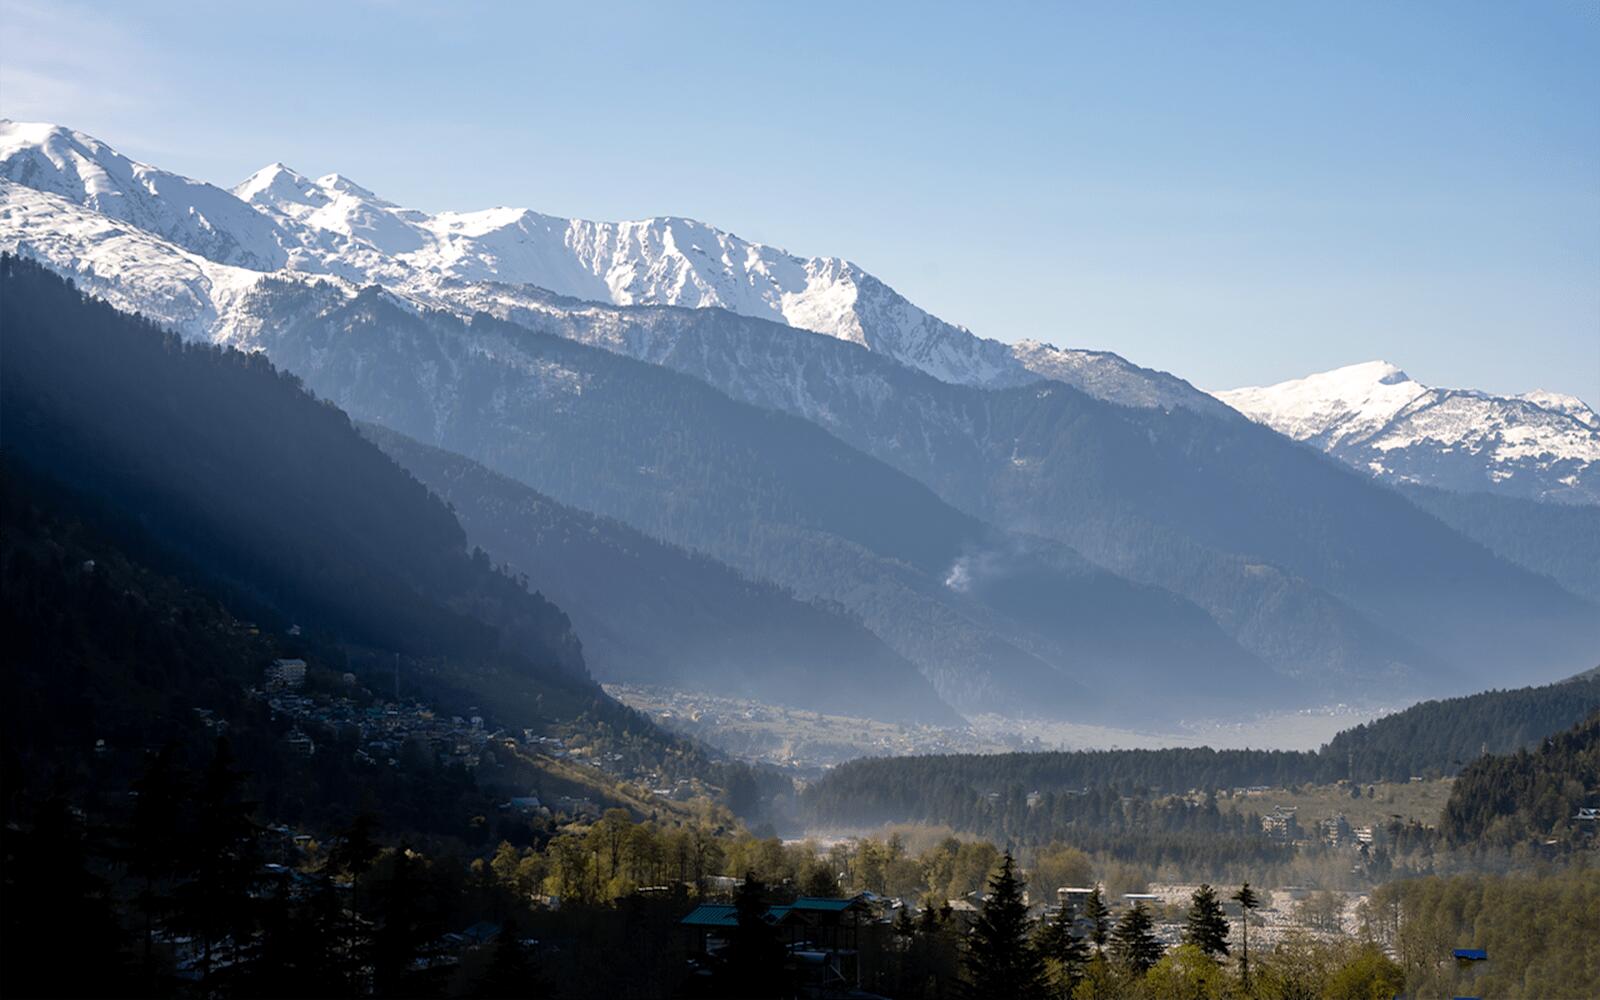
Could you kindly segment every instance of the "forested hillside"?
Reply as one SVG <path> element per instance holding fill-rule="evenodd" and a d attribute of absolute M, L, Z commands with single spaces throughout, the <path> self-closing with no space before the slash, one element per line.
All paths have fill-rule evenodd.
<path fill-rule="evenodd" d="M 1320 756 L 1335 766 L 1342 762 L 1349 764 L 1351 777 L 1357 780 L 1399 780 L 1407 776 L 1451 774 L 1483 754 L 1504 754 L 1531 747 L 1600 708 L 1600 676 L 1590 673 L 1560 683 L 1510 690 L 1493 690 L 1458 698 L 1426 701 L 1380 719 L 1342 731 L 1320 750 Z"/>
<path fill-rule="evenodd" d="M 698 379 L 481 315 L 468 324 L 443 313 L 414 314 L 374 289 L 349 302 L 287 286 L 276 290 L 258 340 L 274 358 L 355 415 L 463 455 L 566 504 L 618 519 L 659 539 L 707 553 L 752 576 L 777 582 L 804 598 L 842 603 L 899 653 L 917 664 L 945 700 L 959 708 L 1087 715 L 1133 704 L 1150 713 L 1227 700 L 1226 691 L 1261 702 L 1282 703 L 1295 687 L 1228 639 L 1199 608 L 1156 587 L 1134 584 L 1096 566 L 1060 543 L 1003 532 L 943 502 L 927 487 L 801 419 L 735 401 Z M 1027 573 L 1046 605 L 1010 608 L 987 593 L 993 581 L 971 570 L 992 565 L 1004 576 L 1018 568 Z"/>
<path fill-rule="evenodd" d="M 850 344 L 723 312 L 640 306 L 559 310 L 515 306 L 516 295 L 484 296 L 485 307 L 514 320 L 692 374 L 734 397 L 804 418 L 926 484 L 950 504 L 999 525 L 1064 542 L 1118 573 L 1179 593 L 1208 610 L 1231 636 L 1267 662 L 1334 691 L 1378 683 L 1391 690 L 1418 691 L 1488 684 L 1512 660 L 1524 678 L 1548 678 L 1575 668 L 1600 639 L 1592 607 L 1483 550 L 1369 479 L 1238 415 L 1117 406 L 1056 382 L 991 391 L 941 382 Z"/>
<path fill-rule="evenodd" d="M 807 818 L 816 825 L 873 825 L 886 822 L 946 823 L 991 836 L 1047 836 L 1075 823 L 1100 824 L 1107 812 L 1093 797 L 1102 789 L 1157 795 L 1253 786 L 1287 786 L 1308 782 L 1405 780 L 1416 775 L 1452 775 L 1483 752 L 1504 753 L 1528 747 L 1600 708 L 1600 678 L 1591 676 L 1536 688 L 1491 692 L 1443 702 L 1427 702 L 1341 733 L 1319 752 L 1185 749 L 1017 753 L 857 759 L 841 765 L 803 792 Z M 1041 795 L 1031 806 L 1026 799 L 1034 791 Z"/>
<path fill-rule="evenodd" d="M 439 836 L 464 836 L 469 816 L 487 811 L 491 796 L 464 772 L 438 767 L 419 755 L 406 769 L 362 767 L 351 753 L 332 749 L 307 761 L 284 742 L 296 724 L 249 695 L 275 657 L 306 657 L 322 678 L 354 665 L 344 651 L 320 637 L 297 637 L 236 618 L 212 593 L 150 569 L 127 557 L 105 531 L 63 512 L 60 492 L 9 466 L 3 470 L 3 540 L 0 551 L 5 597 L 1 610 L 7 669 L 0 677 L 7 815 L 26 815 L 31 805 L 61 794 L 103 807 L 114 790 L 137 779 L 149 748 L 166 748 L 174 760 L 199 769 L 219 735 L 227 735 L 233 759 L 258 779 L 257 808 L 282 822 L 333 825 L 349 822 L 358 808 L 380 808 L 393 829 Z M 434 682 L 428 694 L 450 698 L 450 686 Z M 419 684 L 408 662 L 407 686 L 415 692 Z M 332 733 L 318 728 L 314 738 L 333 742 Z M 465 701 L 443 702 L 460 711 Z"/>
<path fill-rule="evenodd" d="M 1580 819 L 1580 809 L 1600 810 L 1600 710 L 1573 728 L 1553 734 L 1535 749 L 1482 758 L 1468 765 L 1458 777 L 1442 819 L 1441 832 L 1452 844 L 1491 848 L 1543 843 L 1547 838 L 1592 846 L 1600 842 L 1600 818 Z"/>
<path fill-rule="evenodd" d="M 660 759 L 689 759 L 708 776 L 713 769 L 704 756 L 606 697 L 586 674 L 580 645 L 562 611 L 466 548 L 464 533 L 446 506 L 354 429 L 342 411 L 314 399 L 259 356 L 183 343 L 164 331 L 80 296 L 68 283 L 28 261 L 0 259 L 0 330 L 6 363 L 0 373 L 0 407 L 6 460 L 20 481 L 37 483 L 50 509 L 88 524 L 135 561 L 227 602 L 234 614 L 321 636 L 359 668 L 383 671 L 399 663 L 409 689 L 421 684 L 458 707 L 492 703 L 507 725 L 536 727 L 586 716 Z"/>
<path fill-rule="evenodd" d="M 578 691 L 588 685 L 578 642 L 561 611 L 490 567 L 487 557 L 467 551 L 463 532 L 445 505 L 356 431 L 342 411 L 308 397 L 295 378 L 277 371 L 264 357 L 192 344 L 80 295 L 67 283 L 26 260 L 0 261 L 0 322 L 4 330 L 3 415 L 8 457 L 59 483 L 84 504 L 98 507 L 216 582 L 309 628 L 335 624 L 349 640 L 396 644 L 415 655 L 502 656 L 557 688 Z"/>
<path fill-rule="evenodd" d="M 1504 558 L 1553 579 L 1575 593 L 1600 603 L 1600 506 L 1541 502 L 1478 492 L 1456 492 L 1411 485 L 1397 487 L 1411 501 Z"/>
<path fill-rule="evenodd" d="M 845 714 L 897 720 L 955 724 L 960 718 L 938 698 L 924 676 L 839 606 L 803 602 L 773 584 L 750 579 L 711 558 L 653 539 L 620 522 L 571 508 L 469 460 L 369 423 L 361 430 L 451 505 L 473 543 L 486 548 L 571 614 L 584 641 L 586 663 L 600 680 L 665 685 Z"/>

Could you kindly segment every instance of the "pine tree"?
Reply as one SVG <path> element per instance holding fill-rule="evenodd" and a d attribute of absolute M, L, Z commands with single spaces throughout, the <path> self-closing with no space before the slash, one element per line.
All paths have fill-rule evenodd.
<path fill-rule="evenodd" d="M 542 991 L 542 985 L 538 982 L 534 964 L 521 938 L 521 931 L 513 917 L 505 921 L 495 938 L 492 954 L 487 969 L 471 991 L 470 996 L 495 1000 L 502 998 L 532 996 Z"/>
<path fill-rule="evenodd" d="M 1084 917 L 1092 923 L 1088 938 L 1095 946 L 1096 954 L 1103 954 L 1111 927 L 1110 910 L 1104 899 L 1100 888 L 1097 884 L 1091 892 L 1084 906 Z"/>
<path fill-rule="evenodd" d="M 1202 884 L 1193 894 L 1183 936 L 1184 943 L 1194 945 L 1210 957 L 1215 958 L 1229 954 L 1227 939 L 1229 928 L 1221 904 L 1213 888 L 1208 884 Z"/>
<path fill-rule="evenodd" d="M 1246 882 L 1231 898 L 1240 905 L 1242 912 L 1242 943 L 1241 964 L 1243 985 L 1248 989 L 1250 977 L 1248 947 L 1248 932 L 1250 913 L 1261 905 L 1259 897 Z"/>
<path fill-rule="evenodd" d="M 233 993 L 246 997 L 324 996 L 329 998 L 358 995 L 344 967 L 341 936 L 343 913 L 338 891 L 328 878 L 316 878 L 310 891 L 302 891 L 287 874 L 275 877 L 259 901 L 260 929 L 242 960 L 229 970 Z"/>
<path fill-rule="evenodd" d="M 176 765 L 174 748 L 170 744 L 150 759 L 144 774 L 132 784 L 136 797 L 131 826 L 127 833 L 128 871 L 141 884 L 136 900 L 141 916 L 143 939 L 141 954 L 147 989 L 155 992 L 153 946 L 156 925 L 172 906 L 169 894 L 170 883 L 179 866 L 181 805 L 186 797 L 183 780 Z"/>
<path fill-rule="evenodd" d="M 1151 914 L 1141 903 L 1136 903 L 1122 915 L 1111 935 L 1113 955 L 1124 968 L 1141 976 L 1161 959 L 1163 949 L 1153 930 L 1154 924 Z"/>
<path fill-rule="evenodd" d="M 378 884 L 373 895 L 378 924 L 371 941 L 369 965 L 372 971 L 374 995 L 381 997 L 403 996 L 418 991 L 420 977 L 412 968 L 434 936 L 432 915 L 428 909 L 427 888 L 423 883 L 423 859 L 403 843 L 389 855 L 392 866 L 387 879 Z"/>
<path fill-rule="evenodd" d="M 329 876 L 344 876 L 350 879 L 349 908 L 343 932 L 343 949 L 348 966 L 346 975 L 354 989 L 363 986 L 361 969 L 366 965 L 361 958 L 367 944 L 363 931 L 360 890 L 362 878 L 372 867 L 379 854 L 379 847 L 374 837 L 379 824 L 376 816 L 368 811 L 357 816 L 350 826 L 339 833 L 328 855 L 325 868 Z"/>
<path fill-rule="evenodd" d="M 194 824 L 183 853 L 188 862 L 188 879 L 179 886 L 175 895 L 180 922 L 201 943 L 201 984 L 207 988 L 220 945 L 239 946 L 253 933 L 255 902 L 252 892 L 259 867 L 259 829 L 251 818 L 256 805 L 244 798 L 245 774 L 234 766 L 234 757 L 227 738 L 217 739 L 213 758 L 199 781 L 193 805 Z"/>
<path fill-rule="evenodd" d="M 968 996 L 986 998 L 1013 998 L 1017 1000 L 1042 1000 L 1049 995 L 1043 960 L 1028 939 L 1027 908 L 1022 896 L 1022 884 L 1016 876 L 1012 855 L 1006 852 L 1000 869 L 990 881 L 983 907 L 972 933 L 964 959 L 965 985 Z"/>
<path fill-rule="evenodd" d="M 1059 965 L 1062 994 L 1069 995 L 1080 979 L 1090 956 L 1089 946 L 1086 941 L 1075 933 L 1074 921 L 1071 909 L 1063 905 L 1058 911 L 1054 919 L 1041 925 L 1035 937 L 1035 946 L 1042 956 L 1054 960 Z"/>
<path fill-rule="evenodd" d="M 735 898 L 737 925 L 730 938 L 726 954 L 725 989 L 730 996 L 760 998 L 780 996 L 785 993 L 786 977 L 784 949 L 766 916 L 770 907 L 764 883 L 748 871 Z"/>

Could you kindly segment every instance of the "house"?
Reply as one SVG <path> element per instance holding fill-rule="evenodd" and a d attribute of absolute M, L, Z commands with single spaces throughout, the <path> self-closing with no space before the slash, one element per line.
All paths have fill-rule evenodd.
<path fill-rule="evenodd" d="M 267 670 L 267 688 L 272 689 L 298 689 L 304 685 L 306 673 L 306 662 L 302 659 L 276 659 Z"/>
<path fill-rule="evenodd" d="M 1074 887 L 1062 886 L 1056 890 L 1057 901 L 1059 905 L 1066 907 L 1073 913 L 1081 912 L 1086 903 L 1095 890 L 1093 887 Z"/>
<path fill-rule="evenodd" d="M 859 961 L 861 936 L 873 923 L 872 908 L 862 895 L 848 898 L 799 897 L 791 903 L 769 906 L 760 918 L 771 927 L 785 950 L 804 990 L 815 992 L 824 990 L 860 986 L 861 976 Z M 679 921 L 691 937 L 690 952 L 695 962 L 703 967 L 717 963 L 739 921 L 736 905 L 721 903 L 701 903 Z"/>
<path fill-rule="evenodd" d="M 1293 840 L 1298 838 L 1300 831 L 1296 814 L 1296 807 L 1280 807 L 1261 817 L 1262 830 L 1271 838 L 1281 840 Z"/>
<path fill-rule="evenodd" d="M 284 739 L 289 749 L 300 756 L 309 757 L 315 754 L 315 744 L 310 736 L 298 728 L 294 728 Z"/>

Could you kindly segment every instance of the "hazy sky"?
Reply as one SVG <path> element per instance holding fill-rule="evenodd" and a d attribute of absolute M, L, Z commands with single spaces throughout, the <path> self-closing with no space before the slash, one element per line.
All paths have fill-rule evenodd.
<path fill-rule="evenodd" d="M 0 0 L 0 115 L 66 123 L 158 165 L 228 186 L 275 159 L 311 175 L 337 171 L 399 203 L 430 210 L 510 204 L 600 220 L 683 214 L 795 252 L 851 257 L 927 309 L 987 336 L 1108 349 L 1211 388 L 1265 382 L 1379 357 L 1432 384 L 1516 392 L 1542 386 L 1600 402 L 1600 3 L 1077 3 L 1062 5 L 723 4 L 79 3 Z"/>

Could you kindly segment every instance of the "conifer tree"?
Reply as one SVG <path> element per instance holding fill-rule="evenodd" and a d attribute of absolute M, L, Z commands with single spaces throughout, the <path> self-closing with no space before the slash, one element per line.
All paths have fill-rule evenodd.
<path fill-rule="evenodd" d="M 1089 946 L 1086 941 L 1075 933 L 1073 914 L 1069 907 L 1063 905 L 1052 920 L 1042 924 L 1035 937 L 1035 946 L 1042 956 L 1058 963 L 1063 995 L 1070 995 L 1082 975 L 1090 956 Z"/>
<path fill-rule="evenodd" d="M 1259 897 L 1246 881 L 1231 898 L 1240 905 L 1242 912 L 1242 941 L 1241 964 L 1243 985 L 1248 989 L 1250 980 L 1248 942 L 1248 932 L 1250 913 L 1261 905 Z"/>
<path fill-rule="evenodd" d="M 970 939 L 964 959 L 965 987 L 970 997 L 1013 998 L 1017 1000 L 1042 1000 L 1049 995 L 1044 965 L 1041 957 L 1028 938 L 1027 908 L 1022 895 L 1022 884 L 1016 876 L 1012 855 L 1006 852 L 1000 869 L 989 882 L 988 893 Z"/>
<path fill-rule="evenodd" d="M 1195 945 L 1209 957 L 1218 958 L 1229 953 L 1227 939 L 1229 930 L 1227 921 L 1215 891 L 1209 884 L 1202 884 L 1193 894 L 1183 936 L 1184 943 Z"/>
<path fill-rule="evenodd" d="M 379 846 L 374 838 L 378 825 L 377 816 L 365 811 L 356 817 L 349 827 L 339 832 L 325 862 L 328 875 L 341 875 L 350 878 L 349 908 L 343 935 L 344 952 L 349 960 L 349 976 L 354 986 L 361 977 L 360 968 L 365 964 L 357 958 L 364 952 L 366 946 L 361 913 L 361 879 L 372 867 L 379 854 Z"/>
<path fill-rule="evenodd" d="M 194 822 L 184 850 L 190 876 L 175 892 L 180 923 L 199 940 L 201 947 L 201 985 L 208 988 L 219 946 L 239 946 L 252 932 L 255 904 L 252 893 L 259 865 L 259 829 L 251 818 L 256 805 L 244 797 L 245 774 L 234 766 L 234 756 L 227 738 L 218 738 L 212 759 L 199 781 L 193 805 Z"/>
<path fill-rule="evenodd" d="M 374 994 L 380 997 L 402 996 L 417 991 L 418 983 L 412 968 L 433 936 L 423 877 L 423 859 L 403 843 L 388 855 L 392 865 L 387 879 L 379 883 L 374 894 L 375 912 L 379 922 L 371 940 L 369 965 L 372 971 Z"/>
<path fill-rule="evenodd" d="M 514 918 L 507 918 L 495 938 L 489 965 L 471 992 L 470 996 L 489 999 L 530 996 L 540 992 L 541 986 L 537 979 L 535 966 L 521 937 L 521 931 Z"/>
<path fill-rule="evenodd" d="M 1111 935 L 1113 955 L 1123 967 L 1137 975 L 1142 975 L 1161 959 L 1163 948 L 1154 933 L 1154 923 L 1150 912 L 1140 903 L 1135 903 L 1121 917 Z"/>
<path fill-rule="evenodd" d="M 786 977 L 784 950 L 773 927 L 766 918 L 769 907 L 764 883 L 748 871 L 735 898 L 737 925 L 728 943 L 724 987 L 731 996 L 763 998 L 783 995 Z"/>
<path fill-rule="evenodd" d="M 1100 887 L 1096 885 L 1092 890 L 1085 904 L 1084 915 L 1091 925 L 1088 938 L 1094 944 L 1097 956 L 1103 954 L 1111 927 L 1110 910 L 1103 897 Z"/>
<path fill-rule="evenodd" d="M 184 785 L 175 760 L 174 748 L 169 744 L 151 758 L 143 775 L 134 782 L 135 806 L 127 839 L 128 871 L 140 884 L 137 901 L 143 927 L 142 965 L 148 988 L 154 990 L 153 942 L 156 925 L 172 906 L 168 890 L 179 865 L 181 807 L 185 797 Z"/>

